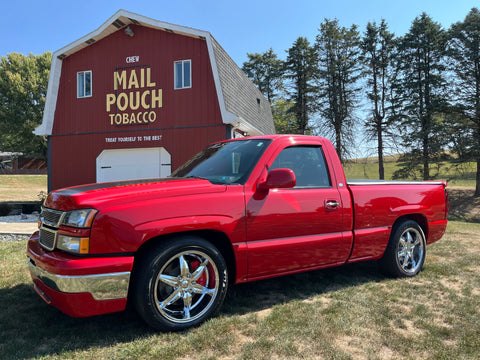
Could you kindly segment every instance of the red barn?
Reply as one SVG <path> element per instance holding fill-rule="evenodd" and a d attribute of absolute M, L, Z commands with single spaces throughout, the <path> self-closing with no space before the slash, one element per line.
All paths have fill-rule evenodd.
<path fill-rule="evenodd" d="M 52 62 L 43 121 L 34 133 L 48 137 L 48 156 L 49 190 L 86 183 L 120 180 L 163 177 L 168 175 L 208 143 L 233 137 L 274 133 L 274 127 L 269 103 L 209 32 L 162 22 L 120 9 L 98 29 L 54 53 Z"/>

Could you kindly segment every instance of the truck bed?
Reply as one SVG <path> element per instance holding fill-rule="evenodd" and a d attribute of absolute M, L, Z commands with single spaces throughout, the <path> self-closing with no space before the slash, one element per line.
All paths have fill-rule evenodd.
<path fill-rule="evenodd" d="M 438 181 L 401 181 L 379 180 L 347 180 L 348 187 L 351 194 L 354 207 L 354 236 L 355 240 L 349 262 L 363 260 L 372 255 L 374 259 L 381 257 L 388 242 L 391 230 L 399 219 L 407 218 L 415 221 L 420 224 L 425 234 L 427 245 L 436 241 L 444 234 L 447 223 L 447 214 L 448 210 L 447 203 L 446 182 Z M 372 254 L 372 249 L 376 249 L 377 254 Z"/>

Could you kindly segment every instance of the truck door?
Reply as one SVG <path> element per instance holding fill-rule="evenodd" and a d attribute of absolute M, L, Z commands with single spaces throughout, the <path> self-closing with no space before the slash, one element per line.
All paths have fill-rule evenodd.
<path fill-rule="evenodd" d="M 292 169 L 296 177 L 296 187 L 289 189 L 272 189 L 262 196 L 253 196 L 247 200 L 247 234 L 248 258 L 248 275 L 249 279 L 290 272 L 302 269 L 312 269 L 339 262 L 346 257 L 342 251 L 342 232 L 343 212 L 341 198 L 337 189 L 333 187 L 321 146 L 292 146 L 282 150 L 268 169 L 285 168 Z"/>

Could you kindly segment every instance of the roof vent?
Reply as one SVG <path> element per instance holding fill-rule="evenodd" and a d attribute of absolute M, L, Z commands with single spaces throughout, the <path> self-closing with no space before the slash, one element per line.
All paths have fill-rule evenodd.
<path fill-rule="evenodd" d="M 97 41 L 93 38 L 91 38 L 88 40 L 84 42 L 88 45 L 94 44 L 93 43 Z"/>
<path fill-rule="evenodd" d="M 125 25 L 127 25 L 120 20 L 119 19 L 115 20 L 112 24 L 113 25 L 118 29 L 119 29 L 125 26 Z"/>
<path fill-rule="evenodd" d="M 139 23 L 137 20 L 130 18 L 128 18 L 133 24 L 140 25 L 140 21 Z"/>

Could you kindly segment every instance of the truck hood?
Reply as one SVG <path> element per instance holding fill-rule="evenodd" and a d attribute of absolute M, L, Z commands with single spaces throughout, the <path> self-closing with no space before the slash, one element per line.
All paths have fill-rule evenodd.
<path fill-rule="evenodd" d="M 44 203 L 45 207 L 66 211 L 81 208 L 94 208 L 100 210 L 109 206 L 146 200 L 170 197 L 175 197 L 211 193 L 223 192 L 227 189 L 225 185 L 212 184 L 208 180 L 200 179 L 170 178 L 163 178 L 159 179 L 147 179 L 91 184 L 84 185 L 61 189 L 50 193 Z"/>

